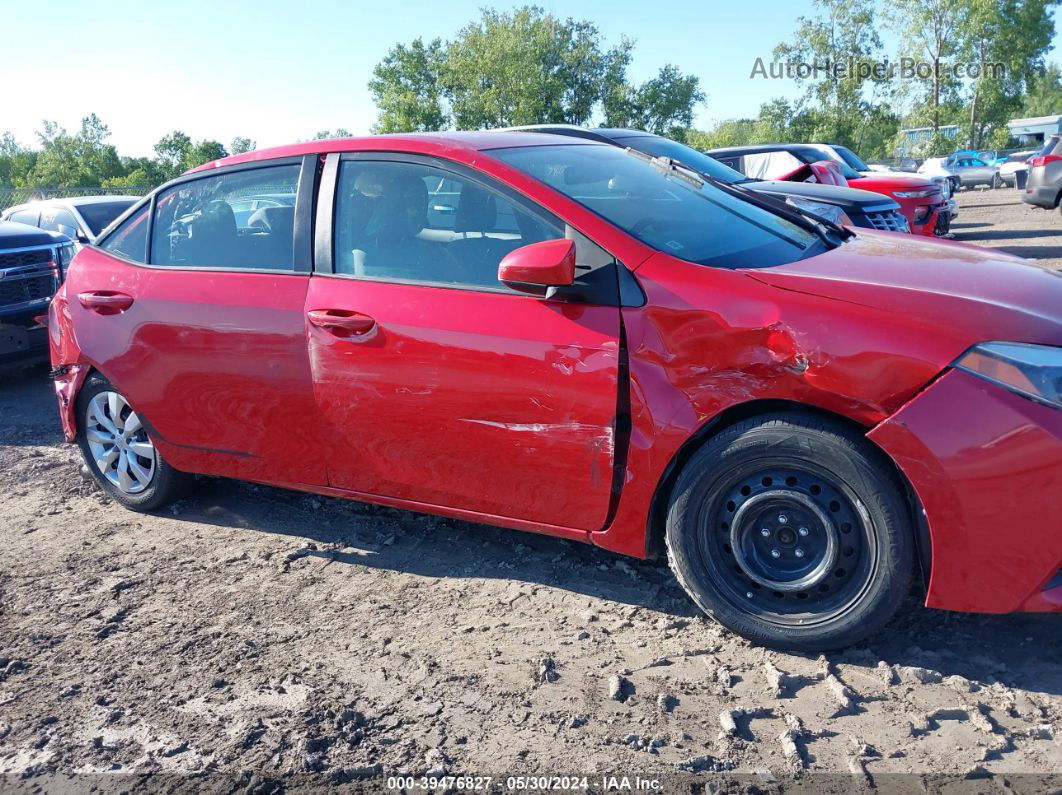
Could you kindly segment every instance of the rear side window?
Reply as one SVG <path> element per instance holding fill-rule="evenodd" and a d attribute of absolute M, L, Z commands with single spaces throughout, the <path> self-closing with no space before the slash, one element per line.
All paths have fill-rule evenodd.
<path fill-rule="evenodd" d="M 129 218 L 102 243 L 101 248 L 106 251 L 137 263 L 142 263 L 146 262 L 147 246 L 147 221 L 151 204 L 146 205 Z"/>
<path fill-rule="evenodd" d="M 300 172 L 300 165 L 282 165 L 243 170 L 201 178 L 181 183 L 163 191 L 157 197 L 151 244 L 151 264 L 158 266 L 289 271 L 294 271 L 293 242 L 295 199 Z"/>
<path fill-rule="evenodd" d="M 34 226 L 38 226 L 39 212 L 35 210 L 20 210 L 12 214 L 8 220 Z"/>
<path fill-rule="evenodd" d="M 50 207 L 44 209 L 41 214 L 40 223 L 40 228 L 74 237 L 78 231 L 78 222 L 70 212 L 64 208 Z"/>

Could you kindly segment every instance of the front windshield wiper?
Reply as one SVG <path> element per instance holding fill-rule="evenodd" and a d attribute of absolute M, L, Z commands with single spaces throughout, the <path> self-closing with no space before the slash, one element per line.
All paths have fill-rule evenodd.
<path fill-rule="evenodd" d="M 660 156 L 654 157 L 629 147 L 625 151 L 662 171 L 682 178 L 699 188 L 703 186 L 705 180 L 727 193 L 769 212 L 781 214 L 799 227 L 816 235 L 829 247 L 833 247 L 834 243 L 829 237 L 830 233 L 839 236 L 842 241 L 854 236 L 854 233 L 844 227 L 800 207 L 766 197 L 740 184 L 730 183 L 694 168 L 674 158 Z"/>

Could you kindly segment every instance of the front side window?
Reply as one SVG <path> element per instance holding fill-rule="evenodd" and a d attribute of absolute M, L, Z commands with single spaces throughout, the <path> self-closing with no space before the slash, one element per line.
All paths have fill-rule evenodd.
<path fill-rule="evenodd" d="M 763 267 L 790 262 L 819 250 L 819 237 L 778 215 L 738 198 L 710 183 L 696 180 L 681 172 L 666 171 L 618 148 L 592 145 L 550 145 L 491 150 L 490 155 L 537 179 L 604 218 L 618 228 L 655 249 L 698 264 L 726 267 Z"/>
<path fill-rule="evenodd" d="M 497 278 L 499 264 L 506 254 L 527 244 L 565 237 L 564 230 L 472 179 L 436 167 L 404 162 L 349 160 L 340 164 L 334 226 L 334 269 L 336 273 L 377 280 L 465 286 L 509 291 Z"/>
<path fill-rule="evenodd" d="M 295 199 L 301 166 L 293 164 L 249 169 L 205 177 L 178 184 L 159 193 L 157 197 L 151 244 L 151 265 L 175 267 L 294 271 L 293 240 Z M 246 213 L 247 206 L 267 197 L 271 200 Z"/>
<path fill-rule="evenodd" d="M 137 263 L 145 263 L 147 253 L 147 229 L 150 204 L 146 205 L 124 222 L 102 242 L 101 248 L 106 251 Z"/>

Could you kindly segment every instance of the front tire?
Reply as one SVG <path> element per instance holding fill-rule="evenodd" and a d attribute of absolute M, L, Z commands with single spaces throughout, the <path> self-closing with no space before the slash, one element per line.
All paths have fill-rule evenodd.
<path fill-rule="evenodd" d="M 692 599 L 713 619 L 757 644 L 779 649 L 819 652 L 851 645 L 875 633 L 892 617 L 910 588 L 914 562 L 911 520 L 890 461 L 861 436 L 836 421 L 795 413 L 779 413 L 747 420 L 727 428 L 706 443 L 685 466 L 673 490 L 667 518 L 666 538 L 670 565 Z"/>
<path fill-rule="evenodd" d="M 97 484 L 113 499 L 129 509 L 146 512 L 162 508 L 185 494 L 191 482 L 191 477 L 172 468 L 162 457 L 137 414 L 123 395 L 101 375 L 95 373 L 87 380 L 79 394 L 76 405 L 78 429 L 77 438 L 87 469 Z"/>

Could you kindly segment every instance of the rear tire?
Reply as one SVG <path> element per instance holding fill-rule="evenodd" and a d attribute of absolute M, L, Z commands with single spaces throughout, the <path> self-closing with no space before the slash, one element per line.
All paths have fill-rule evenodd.
<path fill-rule="evenodd" d="M 780 413 L 750 419 L 725 429 L 705 444 L 683 468 L 672 494 L 667 517 L 666 540 L 670 565 L 687 593 L 710 617 L 757 644 L 780 649 L 819 652 L 851 645 L 877 632 L 893 616 L 910 588 L 914 564 L 911 519 L 889 459 L 859 435 L 837 421 L 795 413 Z"/>
<path fill-rule="evenodd" d="M 148 435 L 146 429 L 127 400 L 100 374 L 92 374 L 79 392 L 76 405 L 77 441 L 83 456 L 85 466 L 97 484 L 115 501 L 132 510 L 147 512 L 164 507 L 187 493 L 192 481 L 191 476 L 173 469 L 163 458 Z"/>

